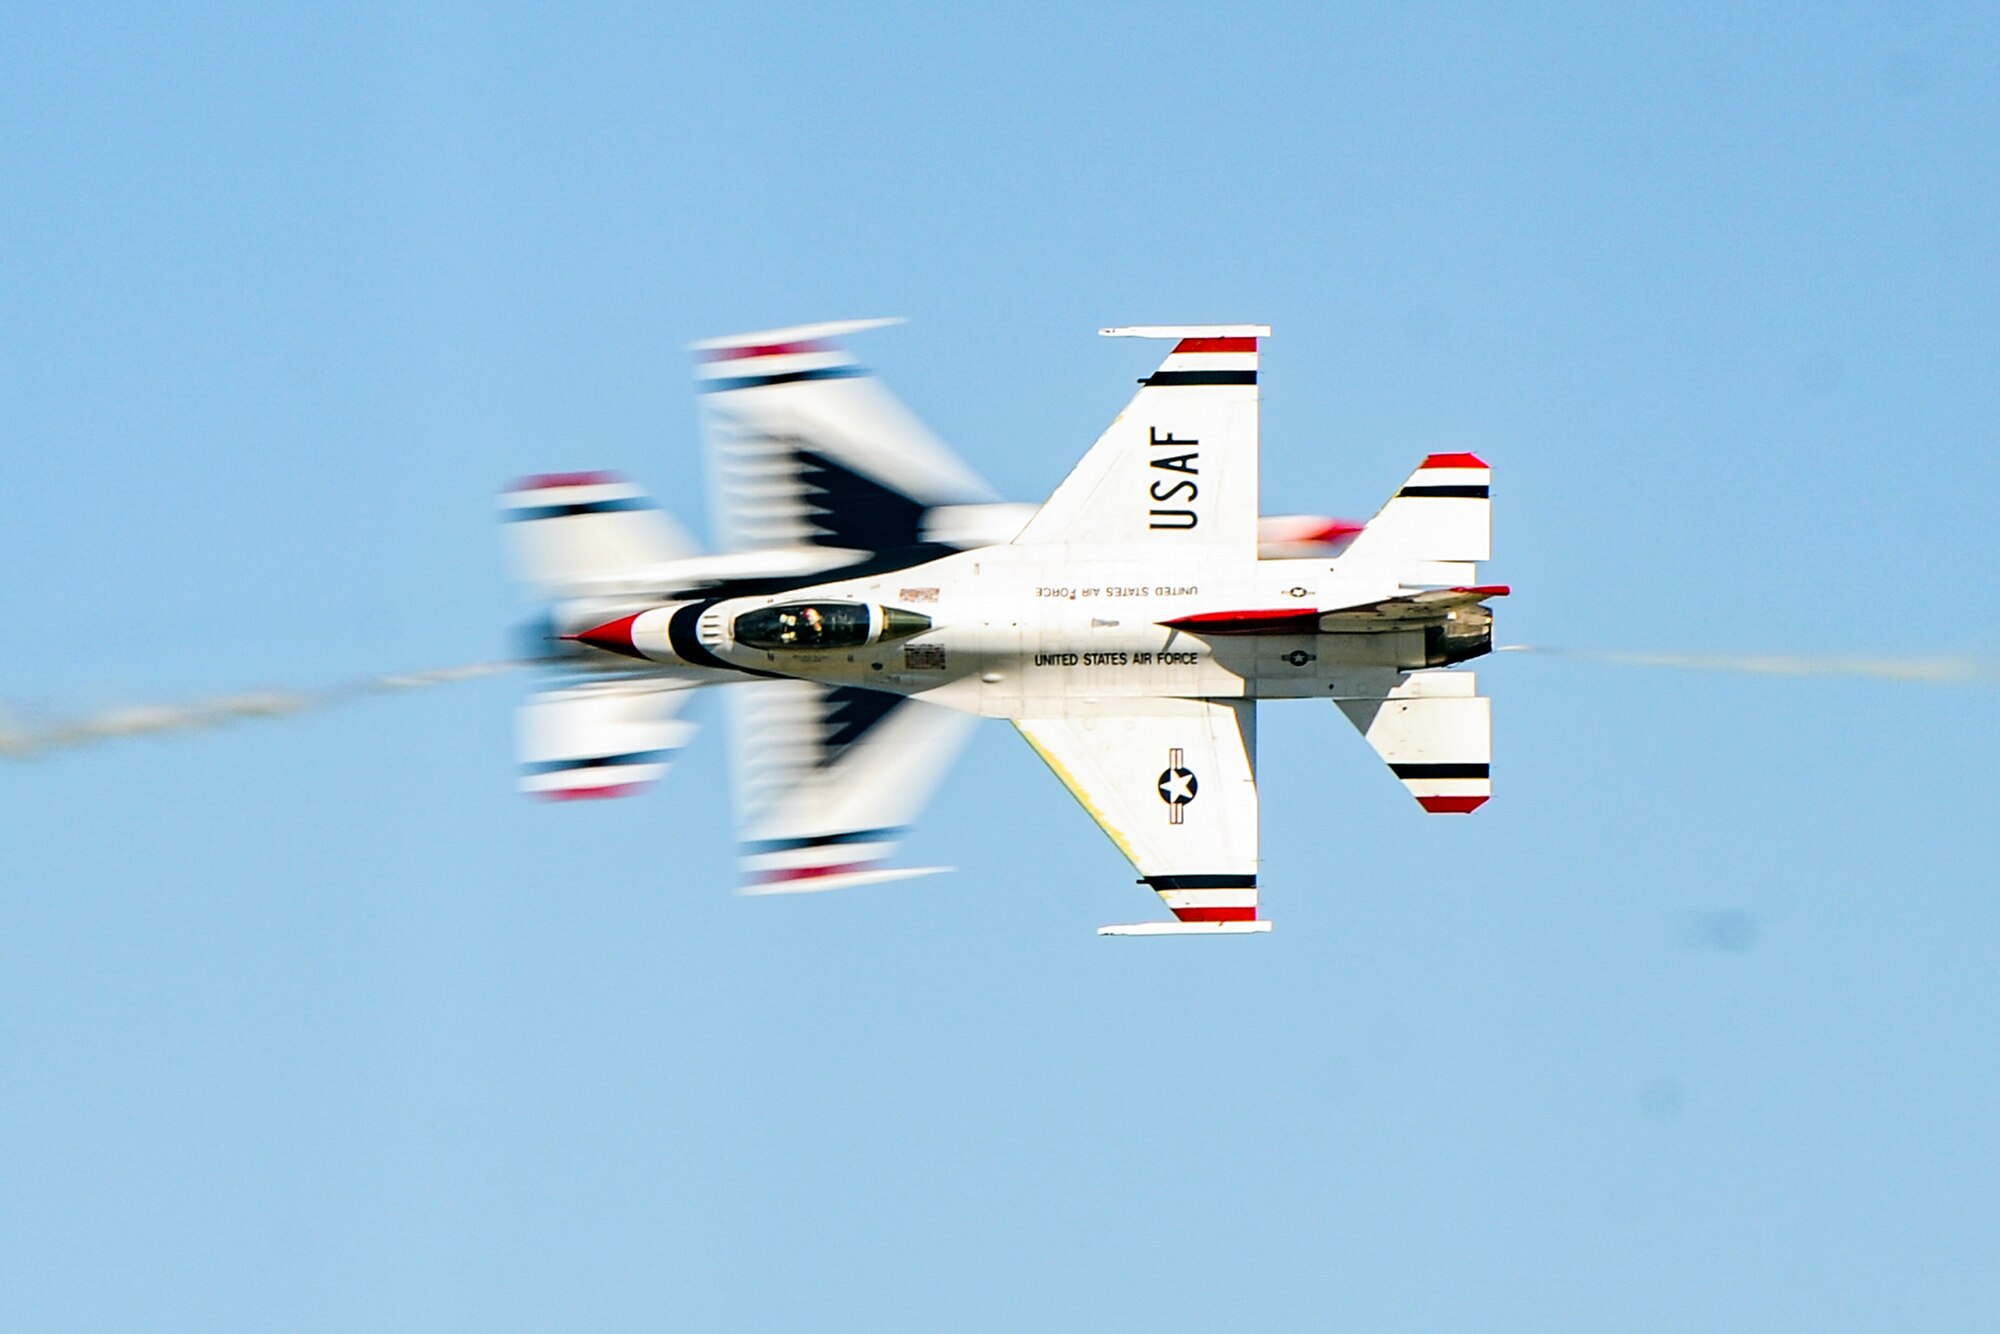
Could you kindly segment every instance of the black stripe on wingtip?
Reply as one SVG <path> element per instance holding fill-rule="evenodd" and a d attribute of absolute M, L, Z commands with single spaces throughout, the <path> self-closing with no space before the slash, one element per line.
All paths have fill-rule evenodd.
<path fill-rule="evenodd" d="M 739 846 L 742 853 L 752 855 L 863 843 L 891 842 L 900 838 L 905 831 L 900 826 L 875 829 L 855 830 L 803 837 L 745 841 Z"/>
<path fill-rule="evenodd" d="M 608 513 L 650 510 L 656 507 L 644 497 L 628 497 L 569 504 L 558 504 L 509 508 L 502 513 L 508 522 L 517 522 Z"/>
<path fill-rule="evenodd" d="M 1477 763 L 1393 763 L 1389 766 L 1397 779 L 1490 779 L 1490 763 Z"/>
<path fill-rule="evenodd" d="M 1200 371 L 1160 371 L 1140 381 L 1141 385 L 1152 387 L 1177 387 L 1231 385 L 1256 385 L 1258 373 L 1254 370 L 1204 370 Z"/>
<path fill-rule="evenodd" d="M 860 366 L 838 366 L 806 370 L 708 380 L 700 384 L 700 392 L 717 393 L 795 383 L 865 376 L 869 373 Z"/>
<path fill-rule="evenodd" d="M 1470 498 L 1489 499 L 1489 489 L 1488 485 L 1439 485 L 1435 486 L 1406 486 L 1397 493 L 1397 498 Z"/>
<path fill-rule="evenodd" d="M 1196 874 L 1192 875 L 1153 875 L 1143 877 L 1143 881 L 1156 891 L 1210 889 L 1256 889 L 1257 878 L 1255 874 Z"/>
<path fill-rule="evenodd" d="M 666 764 L 671 762 L 674 750 L 662 749 L 613 755 L 534 762 L 523 762 L 518 766 L 523 775 L 534 776 L 603 768 L 638 765 Z"/>

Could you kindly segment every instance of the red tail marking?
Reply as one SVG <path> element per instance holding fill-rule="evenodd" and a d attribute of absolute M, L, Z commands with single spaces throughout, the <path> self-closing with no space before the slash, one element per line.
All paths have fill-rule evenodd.
<path fill-rule="evenodd" d="M 1323 543 L 1331 543 L 1355 536 L 1364 530 L 1365 524 L 1347 520 L 1333 519 L 1327 522 L 1324 527 L 1313 533 L 1305 540 Z"/>
<path fill-rule="evenodd" d="M 1417 798 L 1420 804 L 1428 813 L 1454 813 L 1469 814 L 1491 799 L 1487 794 L 1474 796 L 1424 796 Z"/>
<path fill-rule="evenodd" d="M 1489 465 L 1473 453 L 1435 453 L 1426 457 L 1419 469 L 1444 468 L 1458 468 L 1487 469 Z"/>
<path fill-rule="evenodd" d="M 1185 338 L 1180 340 L 1173 350 L 1173 354 L 1194 353 L 1256 353 L 1258 340 L 1253 337 L 1211 337 L 1207 338 Z"/>

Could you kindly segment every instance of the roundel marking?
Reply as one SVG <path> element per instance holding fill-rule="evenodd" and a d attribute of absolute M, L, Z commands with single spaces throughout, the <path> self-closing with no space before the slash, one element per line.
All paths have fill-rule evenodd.
<path fill-rule="evenodd" d="M 1160 798 L 1168 807 L 1169 823 L 1177 825 L 1183 823 L 1186 806 L 1194 800 L 1199 791 L 1199 783 L 1196 775 L 1184 765 L 1183 749 L 1170 748 L 1166 767 L 1158 777 L 1157 788 Z"/>

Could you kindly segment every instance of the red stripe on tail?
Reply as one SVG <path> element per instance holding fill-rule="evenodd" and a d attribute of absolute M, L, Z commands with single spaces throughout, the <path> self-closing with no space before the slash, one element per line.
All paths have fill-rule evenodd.
<path fill-rule="evenodd" d="M 1491 799 L 1487 794 L 1473 796 L 1421 796 L 1417 798 L 1421 806 L 1429 813 L 1460 813 L 1469 814 Z"/>

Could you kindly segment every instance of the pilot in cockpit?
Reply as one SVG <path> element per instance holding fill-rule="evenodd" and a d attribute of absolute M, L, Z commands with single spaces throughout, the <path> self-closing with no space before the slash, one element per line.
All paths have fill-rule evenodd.
<path fill-rule="evenodd" d="M 817 607 L 807 606 L 795 612 L 788 610 L 779 612 L 779 641 L 786 646 L 810 646 L 820 643 L 824 636 L 825 628 L 824 617 Z"/>

